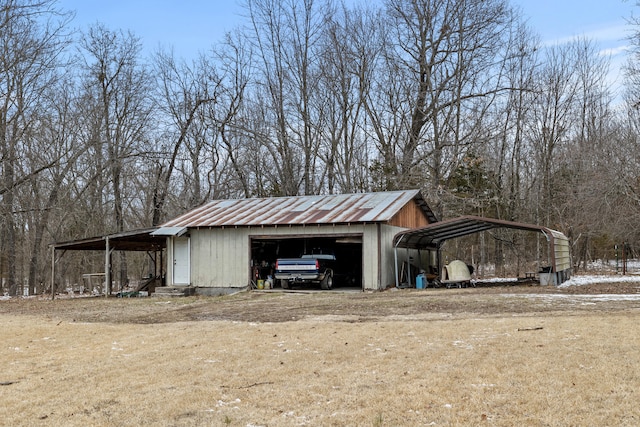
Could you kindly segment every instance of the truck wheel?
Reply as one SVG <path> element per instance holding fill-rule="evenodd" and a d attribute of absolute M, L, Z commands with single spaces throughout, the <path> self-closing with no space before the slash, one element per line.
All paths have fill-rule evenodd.
<path fill-rule="evenodd" d="M 332 289 L 333 283 L 333 279 L 331 274 L 327 274 L 321 282 L 320 285 L 322 290 L 328 290 Z"/>
<path fill-rule="evenodd" d="M 283 289 L 289 289 L 289 281 L 285 279 L 282 279 L 280 282 L 282 290 Z"/>

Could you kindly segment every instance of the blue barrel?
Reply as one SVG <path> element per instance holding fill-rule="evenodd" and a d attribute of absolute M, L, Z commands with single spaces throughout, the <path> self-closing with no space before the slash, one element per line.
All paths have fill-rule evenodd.
<path fill-rule="evenodd" d="M 425 289 L 426 277 L 424 274 L 420 274 L 416 276 L 416 288 L 419 289 Z"/>

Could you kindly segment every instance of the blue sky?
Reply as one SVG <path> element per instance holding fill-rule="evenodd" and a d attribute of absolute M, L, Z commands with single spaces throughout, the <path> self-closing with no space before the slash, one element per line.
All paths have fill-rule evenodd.
<path fill-rule="evenodd" d="M 59 6 L 64 9 L 76 11 L 75 26 L 82 29 L 98 21 L 113 29 L 131 30 L 141 38 L 146 51 L 151 52 L 160 47 L 173 47 L 177 56 L 187 59 L 195 58 L 198 53 L 207 50 L 223 37 L 224 33 L 231 30 L 245 19 L 241 16 L 243 11 L 238 2 L 233 0 L 108 0 L 59 0 Z M 635 0 L 511 0 L 512 4 L 521 8 L 531 27 L 540 34 L 544 43 L 551 44 L 566 41 L 572 37 L 583 36 L 597 41 L 603 53 L 611 54 L 612 73 L 623 64 L 625 47 L 629 43 L 624 39 L 629 30 L 625 20 L 633 13 L 640 14 L 640 8 L 635 7 Z M 350 4 L 358 0 L 349 0 Z M 381 0 L 368 0 L 376 2 Z"/>
<path fill-rule="evenodd" d="M 583 0 L 579 1 L 571 0 L 512 0 L 512 4 L 519 6 L 532 27 L 543 36 L 543 42 L 550 43 L 564 41 L 576 36 L 585 36 L 592 39 L 596 39 L 608 46 L 623 46 L 627 43 L 624 39 L 629 29 L 626 20 L 640 8 L 635 7 L 635 0 Z"/>
<path fill-rule="evenodd" d="M 596 42 L 602 54 L 609 56 L 610 60 L 609 80 L 615 89 L 621 82 L 622 74 L 621 70 L 626 61 L 629 42 L 627 38 L 631 28 L 628 23 L 628 19 L 633 15 L 639 15 L 640 8 L 635 6 L 636 0 L 512 0 L 512 4 L 519 6 L 530 25 L 540 36 L 544 44 L 551 45 L 565 42 L 577 37 L 584 37 Z"/>
<path fill-rule="evenodd" d="M 173 46 L 177 57 L 195 58 L 199 52 L 207 50 L 224 36 L 225 32 L 232 30 L 243 19 L 240 15 L 243 9 L 233 0 L 185 0 L 179 1 L 168 0 L 58 0 L 59 8 L 76 11 L 76 16 L 72 25 L 83 30 L 97 22 L 103 23 L 110 29 L 130 30 L 141 38 L 145 51 L 153 52 L 160 46 L 168 48 Z"/>

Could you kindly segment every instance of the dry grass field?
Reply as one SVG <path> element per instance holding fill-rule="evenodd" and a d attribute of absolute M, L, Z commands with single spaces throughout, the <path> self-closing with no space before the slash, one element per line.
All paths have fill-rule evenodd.
<path fill-rule="evenodd" d="M 15 426 L 426 426 L 514 426 L 640 426 L 640 296 L 637 284 L 563 289 L 529 286 L 441 290 L 408 290 L 365 293 L 318 292 L 308 293 L 249 292 L 223 297 L 166 299 L 147 298 L 129 299 L 77 298 L 56 300 L 34 299 L 0 301 L 0 321 L 3 327 L 0 349 L 0 424 Z"/>

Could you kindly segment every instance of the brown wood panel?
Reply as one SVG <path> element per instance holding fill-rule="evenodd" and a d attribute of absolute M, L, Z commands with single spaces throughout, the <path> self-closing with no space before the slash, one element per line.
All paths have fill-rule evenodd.
<path fill-rule="evenodd" d="M 418 228 L 423 227 L 429 224 L 428 219 L 423 210 L 418 206 L 414 200 L 413 200 L 408 203 L 389 221 L 389 225 L 408 228 Z"/>

